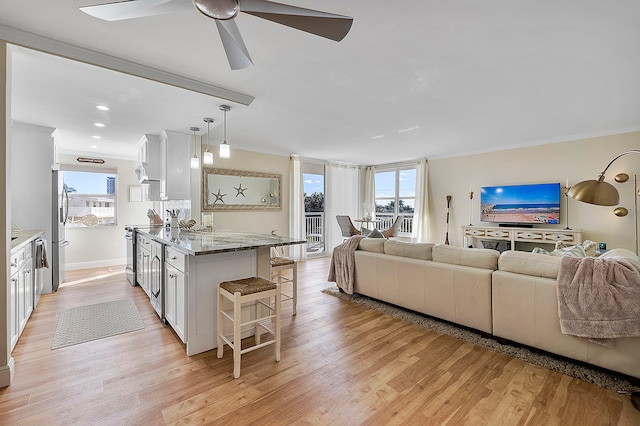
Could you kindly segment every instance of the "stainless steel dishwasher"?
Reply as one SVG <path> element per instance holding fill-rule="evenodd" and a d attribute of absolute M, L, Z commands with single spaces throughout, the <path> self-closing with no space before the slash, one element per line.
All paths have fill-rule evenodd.
<path fill-rule="evenodd" d="M 134 229 L 129 226 L 125 226 L 125 237 L 127 246 L 126 253 L 127 258 L 126 269 L 126 273 L 128 281 L 134 286 L 136 285 L 135 277 L 134 272 L 134 260 L 135 250 Z"/>

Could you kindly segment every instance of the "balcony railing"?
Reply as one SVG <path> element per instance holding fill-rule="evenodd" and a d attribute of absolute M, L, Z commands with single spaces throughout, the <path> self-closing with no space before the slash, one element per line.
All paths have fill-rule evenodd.
<path fill-rule="evenodd" d="M 307 253 L 317 253 L 325 251 L 324 242 L 324 212 L 305 212 L 305 224 L 307 245 Z"/>
<path fill-rule="evenodd" d="M 324 212 L 305 212 L 305 223 L 307 246 L 307 253 L 320 253 L 325 251 L 324 240 Z M 413 224 L 413 214 L 400 214 L 401 219 L 401 223 L 398 236 L 411 236 Z M 380 230 L 385 230 L 392 226 L 395 216 L 393 213 L 376 213 L 376 218 L 382 221 L 376 224 L 376 228 Z"/>
<path fill-rule="evenodd" d="M 401 222 L 399 232 L 399 236 L 411 236 L 412 232 L 413 220 L 413 214 L 402 214 L 398 215 L 401 217 Z M 387 229 L 392 226 L 396 216 L 392 213 L 376 213 L 376 219 L 381 220 L 381 222 L 376 223 L 376 228 L 379 230 L 383 230 Z"/>

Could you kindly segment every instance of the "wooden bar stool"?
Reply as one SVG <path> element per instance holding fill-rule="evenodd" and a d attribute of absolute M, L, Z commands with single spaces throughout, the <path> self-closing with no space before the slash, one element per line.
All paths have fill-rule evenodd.
<path fill-rule="evenodd" d="M 292 287 L 291 293 L 282 292 L 282 301 L 292 300 L 292 307 L 293 315 L 297 315 L 297 262 L 287 257 L 277 251 L 276 249 L 272 248 L 270 262 L 270 279 L 280 284 L 291 283 Z M 282 272 L 289 269 L 292 269 L 292 278 L 288 278 L 282 275 Z"/>
<path fill-rule="evenodd" d="M 230 281 L 226 281 L 219 284 L 218 291 L 217 336 L 217 357 L 222 359 L 224 342 L 233 350 L 234 368 L 233 373 L 235 378 L 239 378 L 241 355 L 265 346 L 274 344 L 276 361 L 280 361 L 281 328 L 280 319 L 281 289 L 279 284 L 260 277 L 251 277 Z M 255 327 L 255 344 L 242 350 L 242 327 L 251 326 Z M 252 303 L 254 309 L 253 318 L 242 323 L 242 305 L 246 303 Z M 233 336 L 225 336 L 223 318 L 227 318 L 233 325 Z M 223 303 L 225 298 L 233 303 L 233 308 L 227 311 L 223 310 Z M 274 338 L 261 343 L 261 335 L 263 330 Z M 275 306 L 270 303 L 271 297 L 275 297 Z M 275 327 L 266 325 L 275 321 Z"/>

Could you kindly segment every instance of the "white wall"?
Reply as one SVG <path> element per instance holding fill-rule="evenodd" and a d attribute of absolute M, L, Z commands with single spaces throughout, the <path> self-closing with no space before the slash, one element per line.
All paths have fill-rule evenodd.
<path fill-rule="evenodd" d="M 70 244 L 66 249 L 66 269 L 79 269 L 118 265 L 126 264 L 126 245 L 124 225 L 145 225 L 149 223 L 146 213 L 149 208 L 153 208 L 153 202 L 129 202 L 129 186 L 140 186 L 134 171 L 137 165 L 135 161 L 104 158 L 105 162 L 102 167 L 117 168 L 117 226 L 83 228 L 67 228 L 66 237 Z M 81 164 L 76 161 L 77 156 L 59 154 L 59 163 L 76 164 Z"/>
<path fill-rule="evenodd" d="M 446 230 L 446 195 L 452 195 L 449 239 L 452 245 L 462 246 L 463 242 L 460 226 L 469 224 L 469 187 L 474 189 L 473 210 L 473 225 L 492 225 L 479 222 L 479 190 L 480 186 L 552 182 L 560 182 L 563 187 L 568 178 L 570 185 L 589 179 L 596 179 L 598 175 L 615 156 L 627 150 L 640 148 L 640 131 L 624 134 L 594 138 L 452 158 L 429 160 L 430 241 L 443 244 Z M 629 209 L 629 215 L 621 218 L 613 214 L 614 207 L 594 206 L 570 199 L 569 224 L 571 228 L 583 230 L 583 239 L 607 243 L 608 248 L 621 247 L 635 251 L 633 213 L 633 174 L 640 174 L 640 154 L 631 154 L 618 159 L 607 172 L 605 180 L 614 184 L 620 193 L 620 205 Z M 566 200 L 563 195 L 561 203 L 562 224 L 548 227 L 561 229 L 566 226 Z M 630 182 L 620 184 L 613 182 L 614 175 L 625 172 L 631 176 Z"/>

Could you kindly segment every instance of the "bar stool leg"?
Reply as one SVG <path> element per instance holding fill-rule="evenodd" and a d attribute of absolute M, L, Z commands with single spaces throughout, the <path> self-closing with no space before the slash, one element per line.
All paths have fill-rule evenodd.
<path fill-rule="evenodd" d="M 275 346 L 275 353 L 276 361 L 280 361 L 281 337 L 281 321 L 280 317 L 281 307 L 281 286 L 278 282 L 276 285 L 277 287 L 275 299 L 276 308 L 275 311 Z"/>
<path fill-rule="evenodd" d="M 293 274 L 292 279 L 292 299 L 293 311 L 293 315 L 297 315 L 297 262 L 294 262 L 292 273 Z"/>
<path fill-rule="evenodd" d="M 224 350 L 224 342 L 221 336 L 222 336 L 224 331 L 223 326 L 223 322 L 222 307 L 224 298 L 221 292 L 220 286 L 218 288 L 218 299 L 217 322 L 217 358 L 222 358 Z"/>
<path fill-rule="evenodd" d="M 240 375 L 240 371 L 241 353 L 242 348 L 241 339 L 241 293 L 237 291 L 234 295 L 234 312 L 233 314 L 234 318 L 233 347 L 234 369 L 234 377 L 239 379 Z"/>
<path fill-rule="evenodd" d="M 260 300 L 257 300 L 253 302 L 254 304 L 255 319 L 261 318 L 264 316 L 263 311 L 263 306 L 260 302 Z M 254 337 L 256 345 L 259 345 L 261 342 L 261 332 L 259 322 L 256 322 L 255 325 L 254 333 Z"/>

